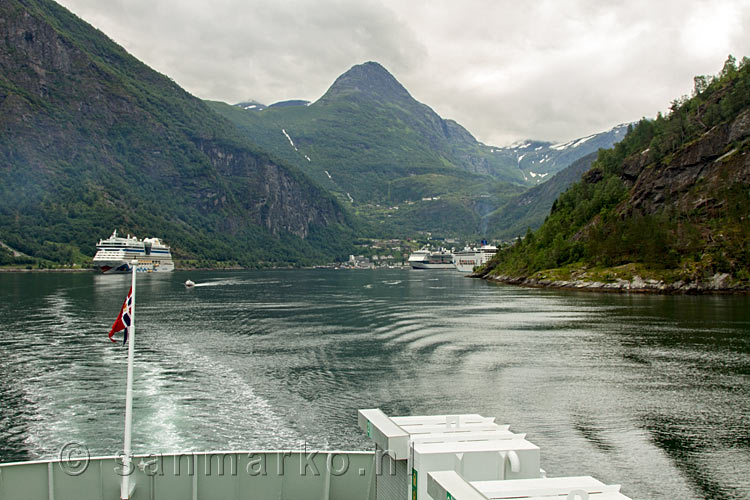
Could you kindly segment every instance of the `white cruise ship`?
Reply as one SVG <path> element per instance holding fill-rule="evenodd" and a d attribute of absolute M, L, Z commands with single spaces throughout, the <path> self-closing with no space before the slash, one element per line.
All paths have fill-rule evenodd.
<path fill-rule="evenodd" d="M 149 238 L 139 239 L 134 236 L 121 237 L 117 235 L 116 229 L 108 239 L 100 239 L 97 245 L 97 252 L 93 259 L 94 266 L 103 273 L 122 273 L 131 271 L 131 261 L 137 258 L 136 272 L 170 272 L 174 270 L 174 265 L 169 246 L 163 243 L 157 238 Z"/>
<path fill-rule="evenodd" d="M 484 265 L 494 256 L 497 251 L 497 247 L 485 243 L 479 248 L 466 247 L 461 251 L 454 253 L 454 262 L 456 269 L 460 272 L 473 272 L 475 268 Z"/>
<path fill-rule="evenodd" d="M 408 263 L 415 269 L 450 269 L 454 268 L 453 257 L 452 253 L 442 248 L 436 251 L 433 251 L 427 248 L 424 248 L 411 254 L 408 259 Z"/>

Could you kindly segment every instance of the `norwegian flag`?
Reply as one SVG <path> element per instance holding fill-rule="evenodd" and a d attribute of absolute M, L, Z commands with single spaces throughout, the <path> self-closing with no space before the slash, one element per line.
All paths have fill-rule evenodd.
<path fill-rule="evenodd" d="M 127 342 L 128 336 L 128 329 L 131 324 L 133 299 L 132 294 L 132 286 L 116 320 L 113 324 L 108 334 L 109 338 L 112 342 L 117 342 L 112 336 L 117 332 L 124 330 L 123 346 Z"/>

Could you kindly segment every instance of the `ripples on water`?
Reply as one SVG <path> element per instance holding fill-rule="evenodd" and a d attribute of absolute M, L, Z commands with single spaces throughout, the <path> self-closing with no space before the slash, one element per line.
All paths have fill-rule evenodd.
<path fill-rule="evenodd" d="M 591 474 L 609 483 L 622 483 L 624 492 L 638 499 L 750 499 L 750 385 L 750 300 L 746 297 L 675 297 L 580 294 L 490 285 L 447 271 L 346 271 L 310 270 L 156 275 L 139 277 L 138 291 L 134 447 L 139 452 L 223 449 L 297 448 L 361 449 L 370 447 L 356 426 L 357 408 L 380 407 L 390 414 L 483 413 L 509 424 L 541 447 L 543 466 L 553 476 Z M 126 293 L 129 277 L 56 274 L 0 274 L 0 461 L 55 456 L 62 444 L 74 440 L 86 443 L 94 454 L 114 454 L 121 446 L 126 350 L 105 337 Z M 190 290 L 181 285 L 188 276 L 198 284 Z"/>

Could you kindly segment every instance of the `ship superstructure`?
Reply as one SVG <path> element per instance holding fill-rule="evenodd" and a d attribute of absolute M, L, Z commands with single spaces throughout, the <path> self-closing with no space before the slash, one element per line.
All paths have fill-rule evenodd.
<path fill-rule="evenodd" d="M 452 253 L 442 248 L 434 251 L 426 247 L 422 249 L 414 252 L 409 257 L 408 262 L 411 267 L 415 269 L 454 269 L 453 257 Z"/>
<path fill-rule="evenodd" d="M 496 253 L 498 249 L 494 246 L 487 244 L 483 244 L 480 248 L 468 247 L 454 254 L 454 263 L 457 270 L 466 273 L 473 272 L 476 267 L 479 267 L 489 262 Z"/>
<path fill-rule="evenodd" d="M 138 262 L 135 267 L 137 272 L 170 272 L 174 270 L 174 264 L 171 254 L 170 247 L 157 238 L 149 238 L 139 239 L 129 234 L 125 237 L 118 236 L 116 229 L 108 239 L 100 239 L 97 245 L 97 252 L 93 259 L 94 266 L 104 274 L 131 272 L 131 263 L 135 258 Z"/>

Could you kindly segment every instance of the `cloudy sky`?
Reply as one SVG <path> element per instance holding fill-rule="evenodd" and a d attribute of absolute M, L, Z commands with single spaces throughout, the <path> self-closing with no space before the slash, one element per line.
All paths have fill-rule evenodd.
<path fill-rule="evenodd" d="M 750 57 L 750 3 L 746 0 L 621 0 L 512 0 L 315 0 L 57 0 L 152 67 L 167 75 L 197 97 L 234 103 L 251 98 L 267 104 L 293 98 L 317 100 L 339 75 L 354 65 L 370 60 L 381 62 L 418 100 L 430 106 L 443 117 L 455 119 L 486 144 L 503 145 L 525 138 L 566 141 L 666 110 L 671 100 L 691 91 L 693 75 L 718 73 L 728 54 Z"/>

